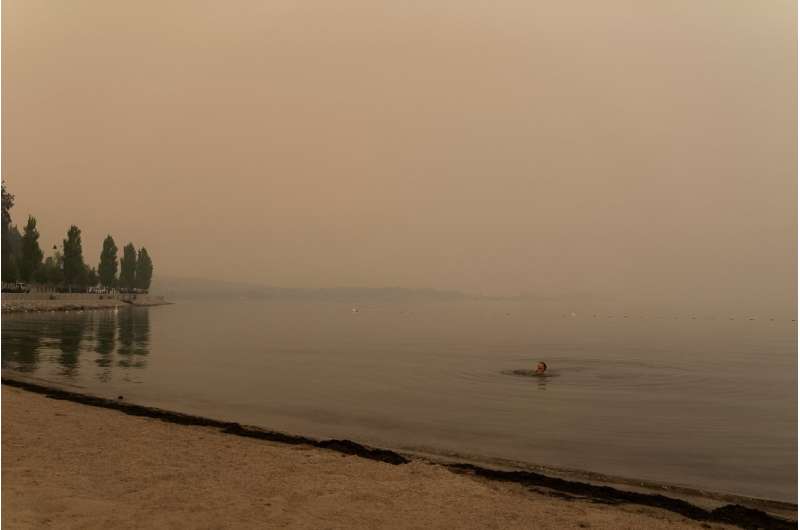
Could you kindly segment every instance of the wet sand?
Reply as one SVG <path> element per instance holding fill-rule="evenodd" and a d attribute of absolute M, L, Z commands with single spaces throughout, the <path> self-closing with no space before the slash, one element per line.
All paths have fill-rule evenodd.
<path fill-rule="evenodd" d="M 416 461 L 399 466 L 303 445 L 291 445 L 233 436 L 208 427 L 184 426 L 60 400 L 2 385 L 2 524 L 8 528 L 221 528 L 287 527 L 296 528 L 731 528 L 686 519 L 674 513 L 640 506 L 599 504 L 586 500 L 571 500 L 527 490 L 522 486 L 453 473 L 442 466 Z"/>

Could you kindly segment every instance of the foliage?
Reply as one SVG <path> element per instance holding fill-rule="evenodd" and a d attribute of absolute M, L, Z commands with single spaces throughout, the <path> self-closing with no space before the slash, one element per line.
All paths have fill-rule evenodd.
<path fill-rule="evenodd" d="M 153 265 L 146 248 L 142 247 L 138 253 L 136 265 L 135 286 L 140 289 L 149 289 L 153 271 Z"/>
<path fill-rule="evenodd" d="M 98 284 L 99 278 L 97 270 L 93 267 L 90 269 L 87 268 L 87 280 L 86 285 L 90 287 L 94 287 Z"/>
<path fill-rule="evenodd" d="M 60 252 L 56 251 L 53 256 L 48 256 L 34 274 L 34 280 L 38 283 L 53 285 L 58 285 L 63 284 L 64 280 L 63 271 L 63 258 Z"/>
<path fill-rule="evenodd" d="M 37 221 L 33 216 L 29 216 L 24 231 L 21 242 L 21 258 L 19 261 L 19 276 L 22 281 L 29 282 L 34 278 L 34 274 L 41 265 L 43 257 L 43 253 L 38 242 L 40 235 L 37 229 Z"/>
<path fill-rule="evenodd" d="M 111 235 L 108 235 L 104 240 L 98 267 L 99 282 L 105 287 L 110 288 L 115 285 L 118 266 L 117 254 L 118 250 Z"/>
<path fill-rule="evenodd" d="M 63 271 L 65 283 L 70 286 L 75 285 L 85 285 L 87 277 L 86 267 L 83 258 L 82 252 L 81 231 L 77 226 L 72 225 L 67 233 L 67 239 L 63 239 Z"/>
<path fill-rule="evenodd" d="M 11 222 L 11 219 L 9 211 L 14 205 L 14 196 L 7 191 L 5 181 L 2 181 L 2 189 L 1 193 L 2 197 L 2 225 L 4 230 L 7 229 Z"/>
<path fill-rule="evenodd" d="M 22 235 L 16 225 L 12 225 L 8 232 L 9 244 L 11 252 L 18 262 L 22 253 Z"/>
<path fill-rule="evenodd" d="M 18 281 L 20 278 L 20 265 L 22 257 L 22 237 L 16 225 L 11 225 L 7 231 L 5 241 L 3 244 L 4 251 L 8 251 L 8 255 L 5 259 L 4 263 L 4 276 L 3 281 Z"/>
<path fill-rule="evenodd" d="M 1 233 L 2 239 L 0 242 L 0 247 L 2 250 L 2 281 L 12 282 L 17 280 L 17 269 L 16 264 L 9 239 L 9 234 L 11 223 L 11 218 L 9 210 L 14 206 L 14 196 L 7 192 L 5 181 L 2 181 L 2 220 Z"/>
<path fill-rule="evenodd" d="M 128 243 L 123 250 L 123 256 L 120 263 L 120 268 L 119 283 L 121 287 L 129 289 L 135 287 L 136 269 L 136 249 L 132 243 Z"/>
<path fill-rule="evenodd" d="M 12 253 L 8 257 L 3 260 L 3 269 L 2 273 L 4 282 L 14 282 L 18 281 L 19 277 L 19 271 L 16 257 Z"/>
<path fill-rule="evenodd" d="M 40 235 L 36 218 L 29 216 L 22 235 L 12 221 L 10 210 L 14 207 L 15 197 L 6 190 L 6 182 L 2 180 L 2 240 L 0 244 L 2 251 L 2 281 L 7 282 L 23 281 L 49 285 L 63 285 L 83 288 L 100 284 L 107 288 L 120 287 L 148 289 L 152 280 L 153 263 L 145 247 L 137 252 L 132 242 L 125 246 L 122 259 L 118 259 L 118 249 L 111 234 L 104 239 L 98 268 L 86 266 L 83 259 L 81 231 L 76 225 L 70 227 L 63 242 L 61 253 L 54 245 L 52 255 L 43 260 L 43 253 L 39 243 Z"/>

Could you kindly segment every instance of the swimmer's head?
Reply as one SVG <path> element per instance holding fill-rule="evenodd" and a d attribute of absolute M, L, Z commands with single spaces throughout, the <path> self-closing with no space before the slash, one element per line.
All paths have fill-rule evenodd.
<path fill-rule="evenodd" d="M 537 365 L 536 370 L 535 372 L 540 374 L 545 372 L 547 370 L 547 366 L 545 362 L 539 362 Z"/>

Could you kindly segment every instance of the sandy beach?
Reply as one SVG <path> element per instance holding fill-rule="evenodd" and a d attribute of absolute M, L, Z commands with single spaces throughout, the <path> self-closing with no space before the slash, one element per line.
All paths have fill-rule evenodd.
<path fill-rule="evenodd" d="M 393 465 L 303 445 L 293 446 L 229 435 L 209 427 L 183 426 L 61 400 L 2 385 L 2 443 L 3 455 L 2 524 L 7 528 L 240 528 L 263 527 L 316 528 L 726 528 L 732 527 L 693 521 L 667 511 L 632 505 L 609 505 L 533 492 L 518 485 L 500 483 L 452 472 L 440 466 L 417 461 L 402 465 Z"/>

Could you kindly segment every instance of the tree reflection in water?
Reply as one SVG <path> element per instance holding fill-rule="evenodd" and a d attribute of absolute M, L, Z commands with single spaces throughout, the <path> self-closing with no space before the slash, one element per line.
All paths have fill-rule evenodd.
<path fill-rule="evenodd" d="M 147 365 L 144 357 L 149 353 L 149 312 L 147 308 L 132 308 L 119 312 L 117 317 L 119 345 L 116 352 L 120 356 L 118 364 L 121 368 L 143 368 Z"/>
<path fill-rule="evenodd" d="M 14 315 L 4 317 L 2 332 L 2 368 L 20 372 L 33 373 L 49 365 L 57 369 L 59 375 L 75 380 L 80 374 L 81 354 L 95 354 L 96 378 L 104 383 L 112 379 L 114 365 L 125 370 L 130 368 L 139 369 L 146 367 L 146 357 L 149 353 L 150 325 L 148 308 L 124 308 L 117 311 L 95 311 Z M 83 363 L 91 363 L 90 357 L 83 357 Z"/>
<path fill-rule="evenodd" d="M 59 347 L 61 352 L 58 358 L 58 362 L 62 368 L 62 375 L 72 378 L 77 377 L 79 356 L 81 352 L 81 344 L 87 329 L 89 318 L 85 312 L 80 312 L 68 318 L 61 318 L 59 322 L 58 331 Z"/>
<path fill-rule="evenodd" d="M 98 355 L 95 362 L 99 369 L 97 375 L 99 380 L 105 382 L 110 380 L 111 376 L 113 357 L 115 349 L 116 323 L 116 312 L 112 311 L 102 311 L 98 314 L 97 325 L 97 330 L 95 336 L 95 351 Z"/>
<path fill-rule="evenodd" d="M 40 360 L 40 348 L 42 343 L 40 330 L 44 327 L 44 322 L 27 322 L 21 333 L 16 333 L 6 336 L 6 331 L 9 327 L 7 319 L 3 328 L 2 350 L 2 364 L 3 368 L 10 368 L 14 370 L 27 373 L 34 373 L 38 368 Z"/>

